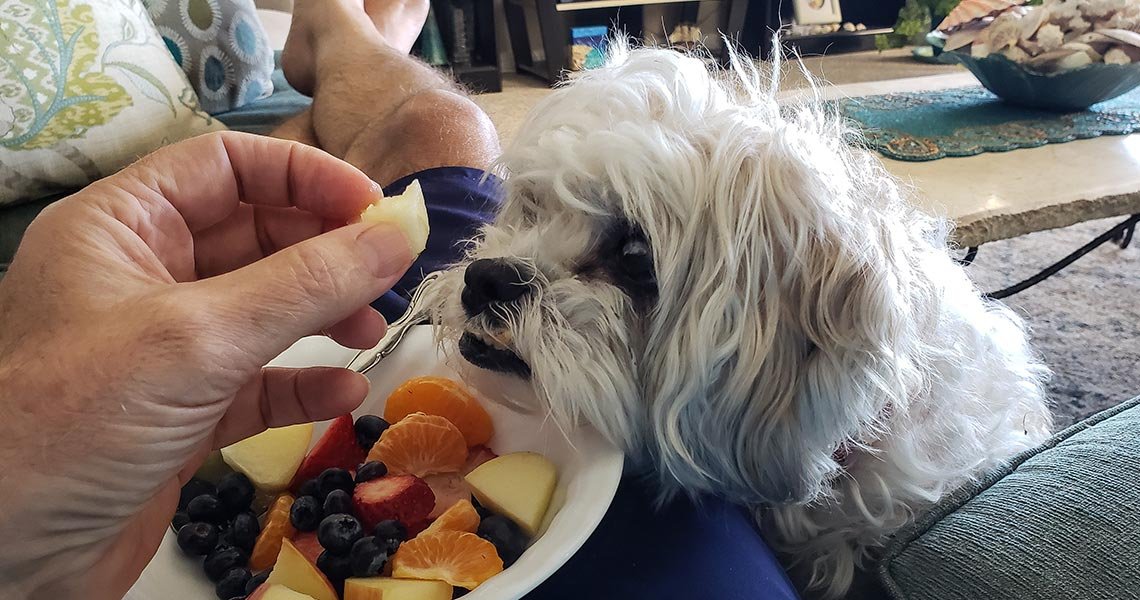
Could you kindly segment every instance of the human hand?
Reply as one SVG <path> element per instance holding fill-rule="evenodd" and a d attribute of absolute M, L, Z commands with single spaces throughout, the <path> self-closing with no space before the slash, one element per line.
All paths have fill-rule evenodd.
<path fill-rule="evenodd" d="M 262 367 L 301 337 L 322 331 L 344 345 L 365 349 L 377 343 L 387 325 L 367 304 L 394 285 L 413 260 L 402 232 L 388 225 L 344 224 L 381 195 L 380 188 L 357 169 L 314 148 L 274 139 L 226 132 L 199 137 L 164 149 L 46 209 L 29 228 L 0 289 L 0 572 L 1 598 L 121 598 L 153 555 L 177 506 L 180 487 L 210 451 L 272 427 L 325 419 L 350 411 L 366 397 L 369 382 L 359 374 L 337 368 L 273 369 Z"/>

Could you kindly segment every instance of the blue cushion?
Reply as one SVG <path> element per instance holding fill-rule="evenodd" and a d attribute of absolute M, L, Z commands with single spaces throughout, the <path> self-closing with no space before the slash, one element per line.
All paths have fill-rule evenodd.
<path fill-rule="evenodd" d="M 280 53 L 275 53 L 275 62 L 278 66 L 272 73 L 271 79 L 273 94 L 254 103 L 226 112 L 214 115 L 232 130 L 261 134 L 268 134 L 282 122 L 310 106 L 311 99 L 294 90 L 287 82 L 279 66 Z"/>
<path fill-rule="evenodd" d="M 879 569 L 879 577 L 892 597 L 901 600 L 1140 599 L 1140 397 L 1068 428 L 1043 445 L 1016 457 L 1009 465 L 977 483 L 952 494 L 908 529 L 899 533 L 888 548 Z"/>
<path fill-rule="evenodd" d="M 167 49 L 186 74 L 198 95 L 200 104 L 207 112 L 214 114 L 250 104 L 273 93 L 270 75 L 274 69 L 274 54 L 253 0 L 143 0 Z"/>

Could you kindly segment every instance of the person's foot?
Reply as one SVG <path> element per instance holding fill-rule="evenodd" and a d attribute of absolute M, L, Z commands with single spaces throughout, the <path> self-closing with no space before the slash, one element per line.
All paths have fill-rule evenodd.
<path fill-rule="evenodd" d="M 329 0 L 326 4 L 325 0 L 295 0 L 290 27 L 281 56 L 281 67 L 287 82 L 300 93 L 311 96 L 315 82 L 315 41 L 330 27 L 328 22 L 332 17 L 331 12 L 342 11 L 349 8 L 340 0 Z"/>
<path fill-rule="evenodd" d="M 426 21 L 430 5 L 430 0 L 364 0 L 364 10 L 379 33 L 391 47 L 403 53 L 409 53 L 420 34 Z"/>
<path fill-rule="evenodd" d="M 316 82 L 316 57 L 319 45 L 326 41 L 335 44 L 383 44 L 407 55 L 419 35 L 427 16 L 430 0 L 296 0 L 290 29 L 281 57 L 282 70 L 289 84 L 304 95 L 312 95 Z"/>

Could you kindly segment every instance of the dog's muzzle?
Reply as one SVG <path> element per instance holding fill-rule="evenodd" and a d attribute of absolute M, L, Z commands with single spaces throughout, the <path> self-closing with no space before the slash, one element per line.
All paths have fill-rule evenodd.
<path fill-rule="evenodd" d="M 506 329 L 505 318 L 515 304 L 532 292 L 534 273 L 525 263 L 502 258 L 476 260 L 466 268 L 464 276 L 464 288 L 461 294 L 461 301 L 465 312 L 470 319 L 481 319 L 496 333 L 489 335 L 466 331 L 459 342 L 460 353 L 469 362 L 478 367 L 489 370 L 513 374 L 526 378 L 531 374 L 530 366 L 509 347 L 511 342 L 510 332 Z"/>

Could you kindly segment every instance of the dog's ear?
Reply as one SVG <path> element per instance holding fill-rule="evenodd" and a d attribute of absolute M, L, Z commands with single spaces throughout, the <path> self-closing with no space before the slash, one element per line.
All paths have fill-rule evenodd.
<path fill-rule="evenodd" d="M 913 250 L 928 232 L 928 223 L 902 208 L 894 181 L 873 164 L 860 162 L 821 121 L 801 125 L 795 121 L 757 124 L 743 119 L 735 134 L 708 141 L 709 163 L 706 198 L 679 232 L 678 260 L 664 261 L 659 274 L 662 299 L 647 350 L 649 414 L 658 442 L 658 467 L 690 488 L 715 490 L 743 503 L 808 501 L 824 493 L 839 467 L 832 455 L 839 444 L 866 442 L 888 405 L 907 402 L 906 390 L 915 389 L 920 375 L 908 345 L 915 327 L 930 327 L 917 308 L 937 301 L 924 279 L 912 275 L 923 258 Z"/>

